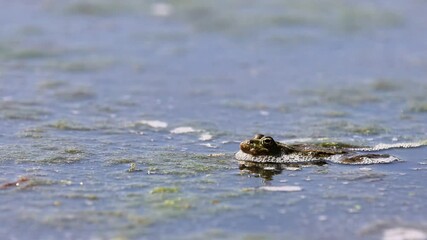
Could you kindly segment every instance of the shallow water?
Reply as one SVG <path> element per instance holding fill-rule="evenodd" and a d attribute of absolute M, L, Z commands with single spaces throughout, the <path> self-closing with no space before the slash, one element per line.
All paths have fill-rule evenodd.
<path fill-rule="evenodd" d="M 366 1 L 350 2 L 334 0 L 300 2 L 295 0 L 254 2 L 242 1 L 169 1 L 92 1 L 4 1 L 0 10 L 0 130 L 0 184 L 11 183 L 23 178 L 29 180 L 0 189 L 1 235 L 9 239 L 243 239 L 369 239 L 387 238 L 387 230 L 402 227 L 427 235 L 427 188 L 425 182 L 427 174 L 427 148 L 386 150 L 405 161 L 386 165 L 358 166 L 327 165 L 307 167 L 299 171 L 241 170 L 233 156 L 240 141 L 258 133 L 270 134 L 276 139 L 286 141 L 339 141 L 363 145 L 421 141 L 427 139 L 427 26 L 425 22 L 426 3 L 422 1 Z M 302 191 L 266 191 L 263 186 L 299 186 Z"/>

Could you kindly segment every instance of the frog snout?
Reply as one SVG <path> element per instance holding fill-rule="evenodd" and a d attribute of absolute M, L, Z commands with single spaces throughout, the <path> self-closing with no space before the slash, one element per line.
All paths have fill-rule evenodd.
<path fill-rule="evenodd" d="M 240 143 L 240 149 L 243 149 L 248 147 L 252 142 L 252 140 L 246 140 Z"/>

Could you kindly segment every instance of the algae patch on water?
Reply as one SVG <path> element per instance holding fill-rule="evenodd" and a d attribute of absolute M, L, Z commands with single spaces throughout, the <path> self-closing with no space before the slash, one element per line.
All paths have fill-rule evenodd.
<path fill-rule="evenodd" d="M 360 124 L 356 124 L 349 122 L 345 121 L 341 121 L 335 122 L 328 122 L 324 124 L 329 130 L 341 132 L 357 134 L 364 135 L 378 135 L 387 132 L 387 129 L 377 124 L 369 124 L 369 123 L 364 125 Z"/>
<path fill-rule="evenodd" d="M 69 147 L 64 150 L 65 153 L 74 155 L 77 154 L 81 154 L 85 152 L 81 149 L 74 147 Z"/>
<path fill-rule="evenodd" d="M 62 142 L 59 144 L 51 142 L 43 138 L 32 144 L 6 145 L 0 147 L 5 149 L 5 151 L 0 151 L 0 159 L 11 160 L 17 163 L 32 163 L 55 164 L 70 164 L 78 162 L 86 158 L 89 154 L 83 148 L 72 144 L 73 143 Z M 67 147 L 62 145 L 70 145 Z"/>
<path fill-rule="evenodd" d="M 165 152 L 160 154 L 148 157 L 144 157 L 139 160 L 139 162 L 149 167 L 149 173 L 172 175 L 184 177 L 197 175 L 209 173 L 217 171 L 230 169 L 234 167 L 233 163 L 226 159 L 233 159 L 232 155 L 228 156 L 219 155 L 221 156 L 216 156 L 191 153 L 169 152 Z"/>
<path fill-rule="evenodd" d="M 36 102 L 9 101 L 0 101 L 0 118 L 15 120 L 41 120 L 45 118 L 51 114 L 51 112 L 41 106 Z"/>
<path fill-rule="evenodd" d="M 45 129 L 38 127 L 34 127 L 36 128 L 31 128 L 25 129 L 19 133 L 19 136 L 25 138 L 29 138 L 38 139 L 43 138 L 46 131 L 45 130 Z"/>
<path fill-rule="evenodd" d="M 54 80 L 46 79 L 48 80 L 43 80 L 41 81 L 37 84 L 39 89 L 42 90 L 54 90 L 63 87 L 67 85 L 67 82 L 62 80 Z"/>
<path fill-rule="evenodd" d="M 65 90 L 56 91 L 54 94 L 55 97 L 61 100 L 66 101 L 75 101 L 90 100 L 95 98 L 96 97 L 96 93 L 89 87 L 85 86 L 79 86 Z"/>
<path fill-rule="evenodd" d="M 127 172 L 140 172 L 143 170 L 138 168 L 136 163 L 131 163 L 129 169 L 128 168 Z"/>
<path fill-rule="evenodd" d="M 75 1 L 67 5 L 64 10 L 67 14 L 68 13 L 75 15 L 87 16 L 108 17 L 124 14 L 129 14 L 137 12 L 138 9 L 142 9 L 142 4 L 137 1 L 118 1 L 106 0 L 102 1 L 96 0 L 91 0 L 89 1 Z"/>
<path fill-rule="evenodd" d="M 266 29 L 281 27 L 314 27 L 329 31 L 354 32 L 385 27 L 394 27 L 398 25 L 403 21 L 399 14 L 393 11 L 371 4 L 359 4 L 344 2 L 336 0 L 320 1 L 299 1 L 295 0 L 277 1 L 270 1 L 266 4 L 256 2 L 238 1 L 227 1 L 213 2 L 205 1 L 189 0 L 172 2 L 171 7 L 175 13 L 172 17 L 177 17 L 183 19 L 188 22 L 200 31 L 222 32 L 234 35 L 239 35 L 256 32 Z"/>
<path fill-rule="evenodd" d="M 14 60 L 27 60 L 48 59 L 53 58 L 59 56 L 65 52 L 63 49 L 52 47 L 54 46 L 29 46 L 18 44 L 15 42 L 0 42 L 0 59 L 7 60 L 7 61 Z"/>
<path fill-rule="evenodd" d="M 152 218 L 130 211 L 123 210 L 119 209 L 114 209 L 110 210 L 88 210 L 70 211 L 72 210 L 63 211 L 59 214 L 52 213 L 44 215 L 43 217 L 38 216 L 36 220 L 49 225 L 63 227 L 76 227 L 83 228 L 88 227 L 92 228 L 98 226 L 105 226 L 106 223 L 109 226 L 115 226 L 113 230 L 122 229 L 126 229 L 132 233 L 131 229 L 140 228 L 152 224 L 153 222 Z M 110 231 L 105 229 L 102 231 Z"/>
<path fill-rule="evenodd" d="M 175 187 L 157 187 L 151 190 L 151 194 L 155 194 L 172 193 L 177 193 L 181 190 L 179 188 Z"/>
<path fill-rule="evenodd" d="M 69 121 L 65 120 L 59 120 L 57 121 L 52 123 L 47 126 L 60 130 L 81 131 L 89 131 L 92 129 L 79 123 Z"/>
<path fill-rule="evenodd" d="M 412 103 L 408 108 L 408 109 L 410 112 L 419 113 L 427 113 L 427 102 L 415 102 L 417 103 Z"/>
<path fill-rule="evenodd" d="M 176 198 L 174 199 L 167 199 L 162 202 L 159 206 L 160 207 L 164 207 L 168 208 L 179 209 L 183 210 L 187 209 L 191 207 L 190 201 L 180 198 Z"/>
<path fill-rule="evenodd" d="M 84 159 L 84 157 L 82 156 L 75 156 L 57 155 L 53 155 L 51 156 L 47 156 L 40 159 L 36 162 L 51 164 L 69 164 L 73 163 L 78 162 Z"/>

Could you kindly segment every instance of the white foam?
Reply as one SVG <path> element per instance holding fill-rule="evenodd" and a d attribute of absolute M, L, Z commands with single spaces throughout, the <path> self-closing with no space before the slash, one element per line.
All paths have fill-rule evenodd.
<path fill-rule="evenodd" d="M 162 121 L 156 120 L 142 120 L 138 122 L 140 124 L 147 125 L 154 128 L 166 128 L 168 125 L 168 123 Z"/>
<path fill-rule="evenodd" d="M 367 147 L 368 148 L 357 148 L 351 150 L 360 151 L 377 151 L 390 149 L 395 148 L 414 148 L 423 146 L 427 145 L 427 140 L 423 140 L 425 141 L 413 142 L 408 142 L 396 143 L 386 144 L 382 143 L 378 144 L 371 148 Z"/>
<path fill-rule="evenodd" d="M 202 143 L 199 145 L 204 146 L 210 148 L 218 148 L 218 146 L 214 145 L 213 145 L 210 143 Z"/>
<path fill-rule="evenodd" d="M 173 10 L 173 8 L 170 4 L 166 3 L 153 3 L 151 7 L 151 14 L 155 16 L 162 17 L 166 17 L 172 14 Z"/>
<path fill-rule="evenodd" d="M 245 161 L 260 163 L 308 163 L 325 160 L 330 162 L 342 164 L 360 165 L 371 164 L 379 164 L 390 163 L 395 161 L 399 161 L 399 159 L 393 156 L 387 155 L 381 155 L 371 156 L 367 155 L 358 157 L 360 161 L 350 161 L 346 162 L 345 160 L 347 156 L 338 154 L 325 158 L 320 159 L 314 158 L 310 156 L 299 154 L 285 154 L 278 157 L 274 156 L 254 156 L 250 154 L 244 153 L 243 151 L 239 150 L 235 155 L 236 160 Z"/>
<path fill-rule="evenodd" d="M 387 229 L 383 232 L 383 236 L 382 239 L 385 240 L 427 240 L 427 234 L 424 232 L 420 230 L 412 228 L 408 228 L 399 227 L 395 228 Z"/>
<path fill-rule="evenodd" d="M 302 188 L 299 186 L 289 186 L 285 185 L 283 186 L 263 186 L 258 189 L 269 191 L 289 192 L 295 192 L 302 191 Z"/>
<path fill-rule="evenodd" d="M 207 141 L 212 139 L 213 137 L 210 133 L 206 132 L 204 133 L 202 133 L 199 138 L 199 140 L 203 141 Z"/>
<path fill-rule="evenodd" d="M 183 126 L 185 127 L 178 127 L 171 130 L 170 132 L 174 134 L 180 134 L 189 133 L 197 132 L 201 131 L 188 126 Z"/>

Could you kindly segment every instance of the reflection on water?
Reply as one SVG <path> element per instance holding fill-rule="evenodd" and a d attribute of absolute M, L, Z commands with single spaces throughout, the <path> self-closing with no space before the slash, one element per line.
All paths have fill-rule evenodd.
<path fill-rule="evenodd" d="M 280 174 L 284 171 L 299 171 L 306 167 L 310 167 L 323 166 L 327 165 L 326 161 L 318 161 L 307 163 L 284 163 L 280 164 L 268 163 L 263 163 L 247 162 L 239 161 L 239 168 L 243 173 L 247 173 L 252 174 L 255 176 L 259 176 L 268 181 L 273 180 L 273 176 Z"/>

